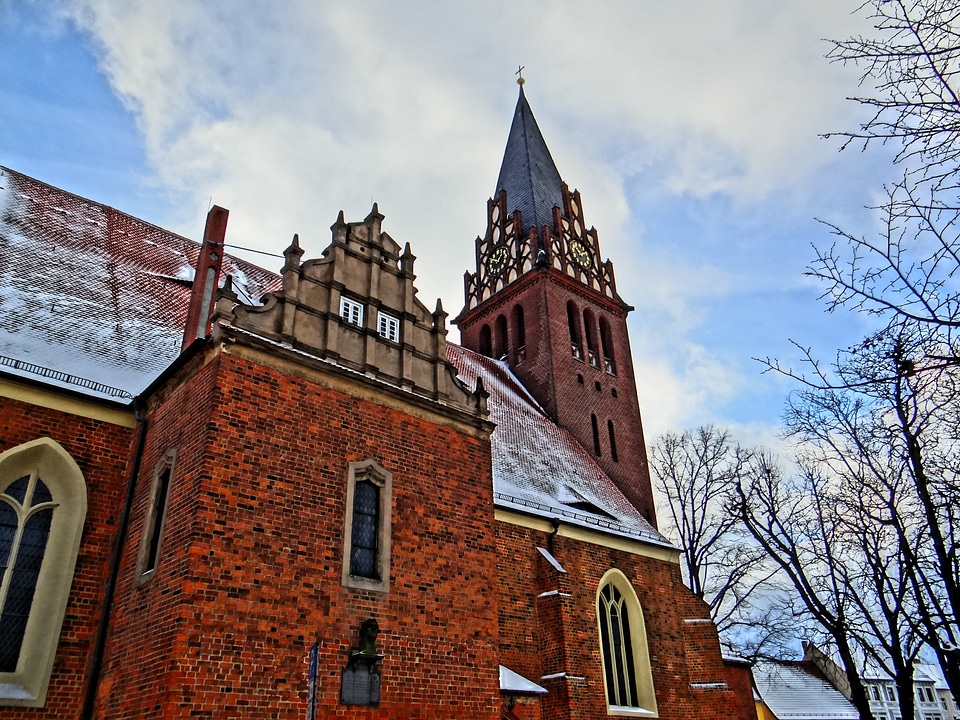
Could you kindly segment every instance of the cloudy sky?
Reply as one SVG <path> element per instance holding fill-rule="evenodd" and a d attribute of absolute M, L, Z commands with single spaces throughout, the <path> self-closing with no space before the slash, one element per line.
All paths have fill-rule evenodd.
<path fill-rule="evenodd" d="M 863 111 L 844 98 L 857 93 L 858 72 L 826 62 L 827 41 L 871 30 L 853 0 L 629 0 L 589 3 L 559 0 L 420 1 L 284 2 L 88 0 L 60 1 L 0 0 L 0 164 L 198 239 L 210 201 L 231 209 L 228 243 L 279 254 L 297 231 L 309 257 L 320 254 L 340 208 L 348 221 L 362 219 L 376 200 L 393 238 L 414 248 L 421 301 L 431 308 L 438 296 L 453 317 L 463 305 L 462 272 L 473 267 L 473 238 L 484 230 L 485 200 L 492 194 L 517 94 L 515 71 L 525 65 L 526 93 L 563 178 L 582 193 L 587 223 L 597 226 L 602 249 L 615 263 L 620 294 L 635 307 L 630 328 L 647 435 L 709 423 L 727 426 L 747 444 L 773 438 L 790 382 L 768 373 L 753 358 L 770 356 L 797 362 L 790 340 L 812 346 L 825 358 L 866 331 L 862 317 L 824 313 L 820 287 L 802 275 L 815 245 L 831 242 L 817 217 L 869 234 L 872 220 L 862 207 L 874 201 L 892 172 L 882 149 L 838 151 L 838 143 L 818 134 L 854 127 Z M 282 263 L 275 256 L 246 254 L 247 258 L 274 270 Z"/>

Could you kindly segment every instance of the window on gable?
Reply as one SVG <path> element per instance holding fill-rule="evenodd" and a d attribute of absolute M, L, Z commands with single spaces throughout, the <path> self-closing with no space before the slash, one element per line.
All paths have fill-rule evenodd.
<path fill-rule="evenodd" d="M 383 312 L 379 312 L 378 317 L 378 334 L 385 339 L 395 342 L 399 342 L 399 330 L 400 324 L 397 318 Z"/>
<path fill-rule="evenodd" d="M 392 475 L 372 459 L 349 464 L 346 493 L 346 511 L 344 525 L 342 584 L 346 586 L 386 592 L 389 588 L 390 568 Z"/>
<path fill-rule="evenodd" d="M 155 468 L 149 503 L 144 523 L 144 527 L 138 559 L 138 577 L 143 580 L 152 577 L 158 563 L 167 509 L 168 500 L 175 457 L 175 451 L 171 449 L 163 457 Z"/>
<path fill-rule="evenodd" d="M 635 715 L 654 716 L 657 712 L 644 622 L 641 608 L 631 584 L 621 572 L 615 569 L 607 572 L 600 582 L 597 599 L 597 612 L 600 638 L 601 654 L 609 715 Z"/>
<path fill-rule="evenodd" d="M 363 306 L 359 303 L 349 298 L 342 296 L 340 306 L 340 315 L 347 323 L 362 327 L 363 325 Z"/>
<path fill-rule="evenodd" d="M 47 437 L 8 450 L 0 455 L 0 705 L 43 707 L 71 585 L 86 511 L 86 489 L 82 474 L 74 461 L 59 444 Z"/>

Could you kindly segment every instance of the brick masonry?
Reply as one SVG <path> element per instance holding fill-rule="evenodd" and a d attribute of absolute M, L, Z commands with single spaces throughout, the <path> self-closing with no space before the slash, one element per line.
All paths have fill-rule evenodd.
<path fill-rule="evenodd" d="M 552 691 L 541 701 L 543 718 L 607 718 L 595 604 L 600 578 L 611 568 L 619 569 L 631 581 L 643 611 L 659 715 L 662 720 L 685 718 L 750 718 L 739 698 L 744 688 L 725 685 L 730 672 L 722 661 L 717 633 L 709 619 L 709 609 L 683 586 L 678 564 L 565 537 L 555 536 L 499 521 L 497 531 L 500 553 L 499 573 L 501 593 L 500 619 L 501 663 Z M 536 549 L 547 548 L 567 573 L 558 573 Z M 521 713 L 528 706 L 517 703 L 517 717 L 533 717 Z M 567 677 L 541 681 L 542 677 L 563 674 Z"/>
<path fill-rule="evenodd" d="M 499 711 L 496 552 L 488 440 L 232 356 L 217 352 L 149 414 L 150 431 L 121 580 L 106 672 L 98 700 L 99 716 L 303 718 L 307 694 L 307 654 L 314 639 L 319 641 L 318 717 L 497 718 Z M 340 587 L 347 463 L 372 457 L 393 474 L 393 542 L 391 590 L 386 594 Z M 381 627 L 383 701 L 377 709 L 339 705 L 339 678 L 361 621 L 375 616 Z M 140 585 L 133 574 L 155 464 L 170 447 L 178 450 L 157 574 Z"/>
<path fill-rule="evenodd" d="M 41 437 L 49 437 L 56 441 L 74 458 L 86 481 L 88 505 L 79 554 L 44 708 L 0 707 L 0 718 L 49 719 L 65 720 L 78 717 L 86 688 L 86 680 L 103 602 L 104 588 L 133 448 L 134 429 L 21 401 L 0 397 L 0 452 Z"/>

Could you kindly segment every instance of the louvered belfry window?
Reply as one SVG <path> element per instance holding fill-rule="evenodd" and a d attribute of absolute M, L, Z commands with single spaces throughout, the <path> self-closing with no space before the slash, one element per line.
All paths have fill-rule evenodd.
<path fill-rule="evenodd" d="M 622 595 L 612 583 L 607 583 L 600 592 L 599 615 L 602 653 L 607 688 L 608 702 L 611 706 L 630 707 L 640 707 L 631 639 L 629 614 Z"/>
<path fill-rule="evenodd" d="M 353 516 L 351 546 L 350 574 L 359 577 L 379 579 L 377 556 L 380 519 L 380 488 L 369 479 L 365 479 L 356 483 L 354 491 Z"/>
<path fill-rule="evenodd" d="M 18 661 L 43 559 L 46 551 L 55 504 L 46 485 L 37 474 L 33 473 L 19 478 L 8 485 L 0 496 L 0 600 L 0 672 L 16 672 Z"/>

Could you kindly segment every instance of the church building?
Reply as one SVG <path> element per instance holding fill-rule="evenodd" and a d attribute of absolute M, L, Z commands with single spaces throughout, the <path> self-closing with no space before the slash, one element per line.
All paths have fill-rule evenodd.
<path fill-rule="evenodd" d="M 723 657 L 708 608 L 682 584 L 678 550 L 658 532 L 627 327 L 630 305 L 618 294 L 612 260 L 603 258 L 596 230 L 586 224 L 581 195 L 562 181 L 521 87 L 484 233 L 475 240 L 475 266 L 465 273 L 464 307 L 452 319 L 439 301 L 425 305 L 416 293 L 414 248 L 391 237 L 377 205 L 359 222 L 337 217 L 321 256 L 307 259 L 295 235 L 277 273 L 226 254 L 228 211 L 211 209 L 201 244 L 7 168 L 0 168 L 0 718 L 450 718 L 533 720 L 621 717 L 676 719 L 755 718 L 749 673 Z M 460 328 L 460 345 L 448 340 L 450 323 Z"/>

